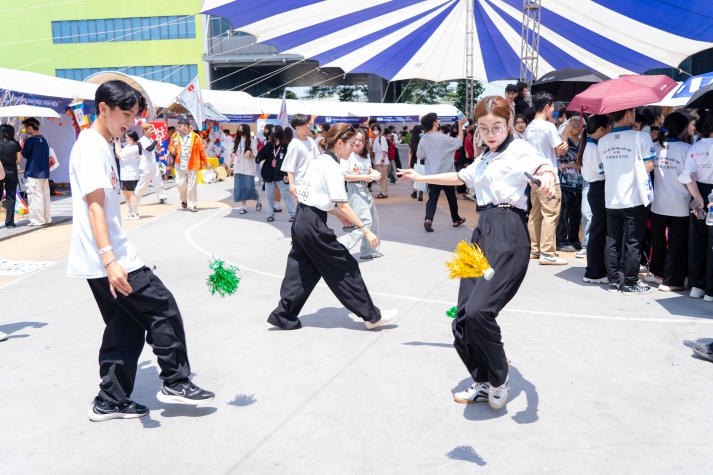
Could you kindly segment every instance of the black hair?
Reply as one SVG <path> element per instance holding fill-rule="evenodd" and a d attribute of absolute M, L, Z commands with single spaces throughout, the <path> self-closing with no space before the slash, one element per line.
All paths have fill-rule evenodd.
<path fill-rule="evenodd" d="M 234 143 L 233 152 L 237 152 L 242 138 L 246 138 L 245 139 L 244 153 L 251 149 L 251 136 L 250 129 L 249 125 L 245 124 L 239 124 L 237 129 L 235 142 Z M 245 132 L 247 128 L 247 133 Z"/>
<path fill-rule="evenodd" d="M 360 126 L 354 128 L 357 134 L 361 133 L 363 138 L 363 144 L 361 152 L 356 154 L 363 158 L 366 158 L 370 156 L 371 148 L 369 140 L 368 141 L 369 136 L 368 131 L 364 128 Z"/>
<path fill-rule="evenodd" d="M 95 93 L 95 104 L 98 106 L 102 101 L 112 109 L 118 107 L 124 111 L 130 110 L 134 105 L 138 104 L 138 113 L 144 112 L 146 105 L 146 101 L 143 95 L 138 91 L 123 81 L 115 80 L 111 80 L 99 85 Z"/>
<path fill-rule="evenodd" d="M 328 132 L 330 128 L 330 124 L 322 124 L 322 129 L 323 133 L 324 133 Z"/>
<path fill-rule="evenodd" d="M 382 130 L 382 129 L 380 125 L 377 123 L 375 122 L 370 125 L 370 129 L 373 131 L 375 129 L 377 129 L 380 133 Z"/>
<path fill-rule="evenodd" d="M 14 138 L 15 134 L 15 130 L 13 126 L 9 124 L 0 124 L 0 141 L 5 142 L 12 141 L 16 140 Z"/>
<path fill-rule="evenodd" d="M 532 98 L 532 102 L 534 109 L 536 113 L 542 112 L 546 106 L 554 103 L 554 97 L 551 93 L 544 91 L 538 91 Z"/>
<path fill-rule="evenodd" d="M 125 135 L 133 140 L 137 143 L 139 154 L 143 153 L 142 152 L 142 146 L 139 142 L 139 137 L 136 131 L 134 130 L 128 130 Z"/>
<path fill-rule="evenodd" d="M 288 128 L 284 129 L 284 136 L 283 141 L 282 143 L 286 146 L 292 141 L 293 137 L 293 129 L 291 128 Z"/>
<path fill-rule="evenodd" d="M 582 130 L 580 141 L 580 146 L 576 158 L 576 163 L 581 166 L 584 150 L 586 146 L 586 140 L 588 136 L 596 132 L 601 127 L 607 128 L 612 122 L 612 120 L 609 115 L 602 114 L 600 115 L 593 115 L 588 118 Z"/>
<path fill-rule="evenodd" d="M 656 119 L 662 115 L 662 111 L 661 107 L 655 106 L 647 106 L 642 108 L 638 111 L 643 117 L 643 125 L 653 126 L 656 121 Z"/>
<path fill-rule="evenodd" d="M 310 122 L 310 116 L 303 114 L 296 114 L 291 117 L 290 124 L 292 128 L 296 128 L 298 126 L 304 125 Z"/>
<path fill-rule="evenodd" d="M 179 119 L 177 123 L 179 126 L 182 125 L 186 125 L 190 126 L 190 121 L 184 118 L 180 119 Z"/>
<path fill-rule="evenodd" d="M 433 112 L 425 115 L 420 119 L 421 126 L 422 126 L 425 132 L 430 132 L 433 128 L 434 123 L 438 120 L 438 115 Z"/>
<path fill-rule="evenodd" d="M 709 138 L 713 133 L 713 109 L 706 111 L 702 124 L 699 130 L 701 138 Z"/>
<path fill-rule="evenodd" d="M 278 125 L 273 127 L 270 133 L 270 142 L 275 146 L 281 144 L 284 140 L 284 131 L 283 127 Z"/>
<path fill-rule="evenodd" d="M 31 127 L 35 129 L 35 130 L 39 130 L 40 126 L 40 122 L 34 117 L 30 117 L 23 120 L 22 123 L 25 127 Z"/>
<path fill-rule="evenodd" d="M 617 111 L 609 113 L 612 122 L 618 122 L 622 120 L 630 109 L 625 109 L 623 110 Z"/>
<path fill-rule="evenodd" d="M 505 92 L 512 92 L 517 93 L 518 91 L 518 89 L 516 85 L 514 84 L 508 84 L 505 89 Z"/>
<path fill-rule="evenodd" d="M 664 146 L 664 142 L 670 139 L 674 138 L 683 140 L 691 119 L 686 114 L 676 111 L 674 111 L 666 116 L 664 120 L 663 126 L 666 131 L 665 133 L 659 133 L 658 141 L 660 145 Z"/>

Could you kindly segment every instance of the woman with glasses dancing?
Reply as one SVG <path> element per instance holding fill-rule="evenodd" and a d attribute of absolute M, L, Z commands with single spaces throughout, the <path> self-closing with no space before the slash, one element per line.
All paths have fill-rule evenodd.
<path fill-rule="evenodd" d="M 358 228 L 373 248 L 378 246 L 378 238 L 350 208 L 344 184 L 344 176 L 339 161 L 348 160 L 353 149 L 357 133 L 354 128 L 344 123 L 339 123 L 331 127 L 319 144 L 325 151 L 308 168 L 302 181 L 296 188 L 298 203 L 295 219 L 291 229 L 292 247 L 288 256 L 286 269 L 280 291 L 280 302 L 266 320 L 272 325 L 285 330 L 300 329 L 301 325 L 298 314 L 321 277 L 340 302 L 358 317 L 364 320 L 367 329 L 373 329 L 387 322 L 391 316 L 381 312 L 374 304 L 363 280 L 357 262 L 345 247 L 337 241 L 336 235 L 327 225 L 327 212 L 337 214 L 343 222 L 349 222 Z"/>
<path fill-rule="evenodd" d="M 513 116 L 512 103 L 503 97 L 491 96 L 483 99 L 476 105 L 475 114 L 479 134 L 487 149 L 474 163 L 460 171 L 421 176 L 412 170 L 402 170 L 402 175 L 415 181 L 443 185 L 465 184 L 475 191 L 480 216 L 471 240 L 481 247 L 495 273 L 491 280 L 462 278 L 460 284 L 456 317 L 453 323 L 454 346 L 474 381 L 468 390 L 454 393 L 455 401 L 466 404 L 488 401 L 493 410 L 503 408 L 508 398 L 508 364 L 496 318 L 501 310 L 515 295 L 525 276 L 528 267 L 530 242 L 525 215 L 527 197 L 525 191 L 528 182 L 527 173 L 536 177 L 539 182 L 538 192 L 550 196 L 555 190 L 555 171 L 551 163 L 526 141 L 513 139 Z"/>

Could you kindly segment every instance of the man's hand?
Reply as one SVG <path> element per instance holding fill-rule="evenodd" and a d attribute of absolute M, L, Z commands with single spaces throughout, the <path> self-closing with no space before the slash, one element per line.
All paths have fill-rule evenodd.
<path fill-rule="evenodd" d="M 115 298 L 117 298 L 116 291 L 125 296 L 127 296 L 133 291 L 128 281 L 128 274 L 124 268 L 116 261 L 112 261 L 107 268 L 107 275 L 109 282 L 111 294 Z"/>

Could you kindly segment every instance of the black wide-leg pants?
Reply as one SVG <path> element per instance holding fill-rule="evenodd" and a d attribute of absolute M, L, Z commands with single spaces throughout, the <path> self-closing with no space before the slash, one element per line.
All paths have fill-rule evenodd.
<path fill-rule="evenodd" d="M 508 365 L 502 341 L 500 328 L 496 320 L 499 313 L 514 296 L 519 288 L 526 274 L 529 262 L 530 240 L 524 211 L 513 208 L 491 208 L 481 212 L 478 224 L 472 236 L 472 242 L 479 245 L 495 272 L 490 282 L 480 278 L 461 278 L 458 299 L 457 314 L 452 326 L 454 337 L 454 346 L 470 374 L 476 382 L 489 382 L 494 386 L 500 386 L 505 383 L 508 372 Z"/>
<path fill-rule="evenodd" d="M 605 260 L 608 278 L 610 283 L 621 283 L 630 287 L 637 283 L 641 256 L 641 243 L 646 230 L 646 208 L 642 205 L 634 207 L 621 209 L 607 209 Z"/>
<path fill-rule="evenodd" d="M 607 219 L 605 201 L 605 182 L 602 180 L 591 182 L 587 197 L 592 214 L 589 230 L 589 237 L 586 249 L 587 253 L 587 263 L 584 276 L 591 279 L 598 279 L 607 275 L 607 271 L 605 263 L 606 227 Z"/>
<path fill-rule="evenodd" d="M 343 306 L 366 321 L 376 322 L 381 319 L 380 310 L 374 305 L 360 272 L 358 263 L 345 247 L 337 241 L 335 234 L 327 225 L 327 213 L 316 208 L 299 203 L 291 231 L 292 247 L 288 256 L 285 274 L 280 291 L 280 300 L 277 307 L 268 318 L 268 322 L 284 329 L 296 329 L 302 327 L 298 315 L 321 277 Z"/>
<path fill-rule="evenodd" d="M 689 287 L 696 287 L 705 290 L 706 295 L 713 296 L 713 226 L 707 226 L 704 220 L 699 219 L 692 215 L 689 218 L 688 272 L 688 283 Z M 708 202 L 708 196 L 713 190 L 713 185 L 701 182 L 697 182 L 698 189 L 704 201 L 704 209 L 710 211 L 712 210 L 707 208 Z"/>
<path fill-rule="evenodd" d="M 118 404 L 128 402 L 133 391 L 138 362 L 145 340 L 152 348 L 161 369 L 160 377 L 168 384 L 188 379 L 190 372 L 185 335 L 181 315 L 174 297 L 161 281 L 149 268 L 145 266 L 128 274 L 128 281 L 132 288 L 132 293 L 126 296 L 117 293 L 116 299 L 111 295 L 108 278 L 88 279 L 88 283 L 96 301 L 105 324 L 105 328 L 99 353 L 100 385 L 99 398 Z"/>
<path fill-rule="evenodd" d="M 652 255 L 649 270 L 652 274 L 663 278 L 663 284 L 669 286 L 684 286 L 688 268 L 688 248 L 689 216 L 682 217 L 661 215 L 651 212 L 652 232 Z"/>

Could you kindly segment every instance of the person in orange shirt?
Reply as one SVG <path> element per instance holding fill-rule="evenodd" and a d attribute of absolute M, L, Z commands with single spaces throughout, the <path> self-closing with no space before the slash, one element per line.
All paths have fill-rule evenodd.
<path fill-rule="evenodd" d="M 197 133 L 191 130 L 189 121 L 181 118 L 178 122 L 178 128 L 169 141 L 169 151 L 175 158 L 176 186 L 179 192 L 182 209 L 188 208 L 191 212 L 197 212 L 197 181 L 198 173 L 204 163 L 207 168 L 212 168 L 207 159 L 201 138 Z"/>

